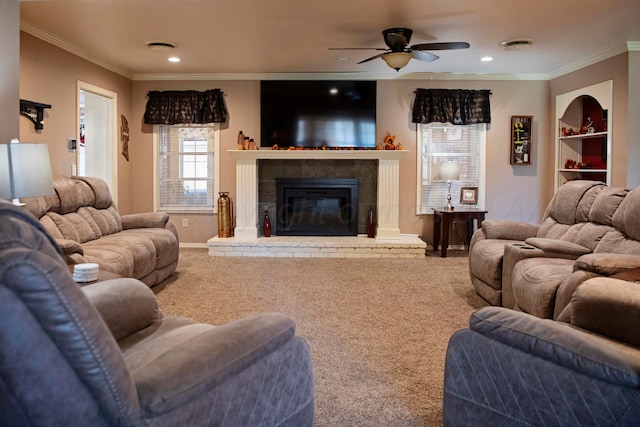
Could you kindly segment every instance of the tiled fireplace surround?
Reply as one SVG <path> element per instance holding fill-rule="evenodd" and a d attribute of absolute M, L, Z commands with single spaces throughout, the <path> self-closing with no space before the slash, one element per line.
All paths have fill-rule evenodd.
<path fill-rule="evenodd" d="M 213 256 L 348 257 L 423 257 L 426 244 L 416 236 L 401 235 L 399 228 L 399 161 L 408 151 L 360 150 L 229 150 L 236 162 L 236 196 L 235 205 L 236 219 L 235 238 L 213 238 L 208 241 L 209 254 Z M 276 209 L 275 178 L 359 178 L 358 237 L 273 236 L 268 238 L 260 237 L 264 205 L 269 206 L 270 214 L 274 216 Z M 374 206 L 377 218 L 377 230 L 375 239 L 366 238 L 366 219 L 369 206 Z"/>

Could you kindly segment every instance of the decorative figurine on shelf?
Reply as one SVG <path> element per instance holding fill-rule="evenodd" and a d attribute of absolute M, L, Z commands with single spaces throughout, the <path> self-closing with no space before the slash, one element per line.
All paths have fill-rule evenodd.
<path fill-rule="evenodd" d="M 591 169 L 592 167 L 591 163 L 589 162 L 578 162 L 572 159 L 568 158 L 565 163 L 564 168 L 567 169 Z"/>
<path fill-rule="evenodd" d="M 575 160 L 569 158 L 565 161 L 564 168 L 567 169 L 574 169 L 575 164 L 576 164 Z"/>
<path fill-rule="evenodd" d="M 389 131 L 387 133 L 383 140 L 384 144 L 384 149 L 387 150 L 394 150 L 396 149 L 395 144 L 395 135 L 391 135 Z"/>
<path fill-rule="evenodd" d="M 264 215 L 263 226 L 263 233 L 264 237 L 271 237 L 271 233 L 272 229 L 271 223 L 268 210 L 268 206 L 264 206 L 264 211 L 265 211 Z"/>
<path fill-rule="evenodd" d="M 588 116 L 587 123 L 587 128 L 586 133 L 589 134 L 595 133 L 595 130 L 593 121 L 590 116 L 589 118 Z"/>

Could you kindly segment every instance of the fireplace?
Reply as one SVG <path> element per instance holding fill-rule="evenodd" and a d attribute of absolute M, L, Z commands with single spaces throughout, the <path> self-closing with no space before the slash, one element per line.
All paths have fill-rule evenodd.
<path fill-rule="evenodd" d="M 275 234 L 280 235 L 349 236 L 356 236 L 358 229 L 358 179 L 311 178 L 307 179 L 284 179 L 276 179 L 277 206 Z"/>
<path fill-rule="evenodd" d="M 306 161 L 310 160 L 323 162 L 330 160 L 377 160 L 377 191 L 376 216 L 377 221 L 376 240 L 400 238 L 399 219 L 399 170 L 400 160 L 410 151 L 404 150 L 227 150 L 236 161 L 236 197 L 235 202 L 236 216 L 235 239 L 243 240 L 257 239 L 258 235 L 258 225 L 262 223 L 264 202 L 259 200 L 258 177 L 258 160 Z M 361 208 L 366 209 L 370 204 Z M 273 190 L 275 194 L 275 181 Z M 364 182 L 361 186 L 368 183 Z"/>

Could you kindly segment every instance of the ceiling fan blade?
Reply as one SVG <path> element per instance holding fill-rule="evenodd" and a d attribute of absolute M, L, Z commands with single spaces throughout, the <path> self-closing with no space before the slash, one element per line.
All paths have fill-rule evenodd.
<path fill-rule="evenodd" d="M 425 62 L 432 62 L 440 58 L 439 57 L 439 56 L 429 52 L 416 50 L 411 50 L 411 54 L 414 59 L 419 60 Z"/>
<path fill-rule="evenodd" d="M 387 52 L 383 53 L 381 53 L 372 57 L 366 59 L 359 62 L 357 63 L 360 64 L 371 61 L 372 60 L 379 58 L 386 54 Z"/>
<path fill-rule="evenodd" d="M 347 50 L 372 50 L 385 51 L 389 49 L 384 48 L 376 48 L 356 47 L 339 47 L 337 48 L 328 48 L 328 50 L 340 50 L 338 51 Z"/>
<path fill-rule="evenodd" d="M 429 43 L 417 44 L 410 47 L 410 50 L 414 51 L 437 50 L 446 50 L 465 49 L 470 47 L 470 44 L 466 42 L 443 42 L 439 43 Z"/>

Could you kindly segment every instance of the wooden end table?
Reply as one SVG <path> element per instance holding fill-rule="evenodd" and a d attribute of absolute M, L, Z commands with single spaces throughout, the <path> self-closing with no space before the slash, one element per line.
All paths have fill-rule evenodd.
<path fill-rule="evenodd" d="M 456 218 L 466 221 L 467 225 L 467 246 L 469 245 L 474 229 L 474 218 L 477 222 L 477 227 L 480 227 L 485 218 L 487 211 L 475 208 L 461 207 L 455 207 L 455 210 L 446 210 L 442 208 L 432 208 L 434 212 L 433 249 L 437 252 L 440 241 L 441 233 L 442 235 L 442 240 L 441 257 L 446 257 L 449 240 L 450 229 L 452 221 Z"/>

